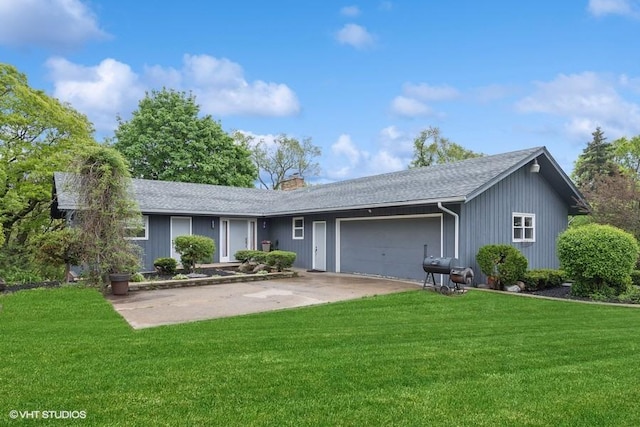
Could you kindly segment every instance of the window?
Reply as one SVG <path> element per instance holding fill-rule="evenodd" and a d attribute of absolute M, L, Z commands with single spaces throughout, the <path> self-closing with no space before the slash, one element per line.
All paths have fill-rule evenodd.
<path fill-rule="evenodd" d="M 139 222 L 126 227 L 127 239 L 132 240 L 148 240 L 149 218 L 147 215 L 141 217 Z"/>
<path fill-rule="evenodd" d="M 516 213 L 512 213 L 512 227 L 513 231 L 512 238 L 513 242 L 535 242 L 535 214 Z"/>
<path fill-rule="evenodd" d="M 302 217 L 294 217 L 292 223 L 292 227 L 293 233 L 292 238 L 296 240 L 299 240 L 304 239 L 304 218 Z"/>

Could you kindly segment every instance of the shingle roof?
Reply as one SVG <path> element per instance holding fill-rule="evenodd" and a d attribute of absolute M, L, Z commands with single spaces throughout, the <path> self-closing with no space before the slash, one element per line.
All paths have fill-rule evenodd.
<path fill-rule="evenodd" d="M 142 213 L 192 214 L 242 216 L 267 216 L 314 212 L 321 212 L 383 206 L 394 206 L 442 202 L 467 202 L 516 170 L 537 158 L 541 164 L 541 171 L 559 193 L 568 200 L 582 196 L 543 146 L 529 149 L 421 168 L 410 169 L 322 185 L 314 185 L 291 191 L 278 191 L 199 184 L 133 179 L 133 190 Z M 70 191 L 64 187 L 65 174 L 56 173 L 55 177 L 58 199 L 58 210 L 75 209 L 75 201 Z"/>

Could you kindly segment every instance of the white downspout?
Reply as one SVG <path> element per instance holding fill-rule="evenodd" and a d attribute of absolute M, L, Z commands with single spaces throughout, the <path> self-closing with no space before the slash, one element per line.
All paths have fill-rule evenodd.
<path fill-rule="evenodd" d="M 456 213 L 444 207 L 440 201 L 437 205 L 440 210 L 453 216 L 454 218 L 454 257 L 459 260 L 459 215 Z"/>

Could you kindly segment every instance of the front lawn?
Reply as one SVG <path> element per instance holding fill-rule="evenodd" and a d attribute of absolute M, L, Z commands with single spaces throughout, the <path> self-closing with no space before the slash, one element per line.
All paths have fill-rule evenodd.
<path fill-rule="evenodd" d="M 560 302 L 473 291 L 459 297 L 446 297 L 432 292 L 416 291 L 306 308 L 133 331 L 98 292 L 88 289 L 63 288 L 23 291 L 0 298 L 0 425 L 75 425 L 142 426 L 353 425 L 482 425 L 549 426 L 640 425 L 640 309 Z M 84 411 L 86 418 L 73 420 L 10 418 L 11 411 Z"/>

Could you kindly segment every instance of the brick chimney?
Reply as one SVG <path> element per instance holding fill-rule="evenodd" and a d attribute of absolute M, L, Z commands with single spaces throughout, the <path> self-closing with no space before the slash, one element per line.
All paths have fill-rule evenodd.
<path fill-rule="evenodd" d="M 299 175 L 299 173 L 295 173 L 284 180 L 280 183 L 280 190 L 286 191 L 293 190 L 304 187 L 305 183 L 304 178 Z"/>

